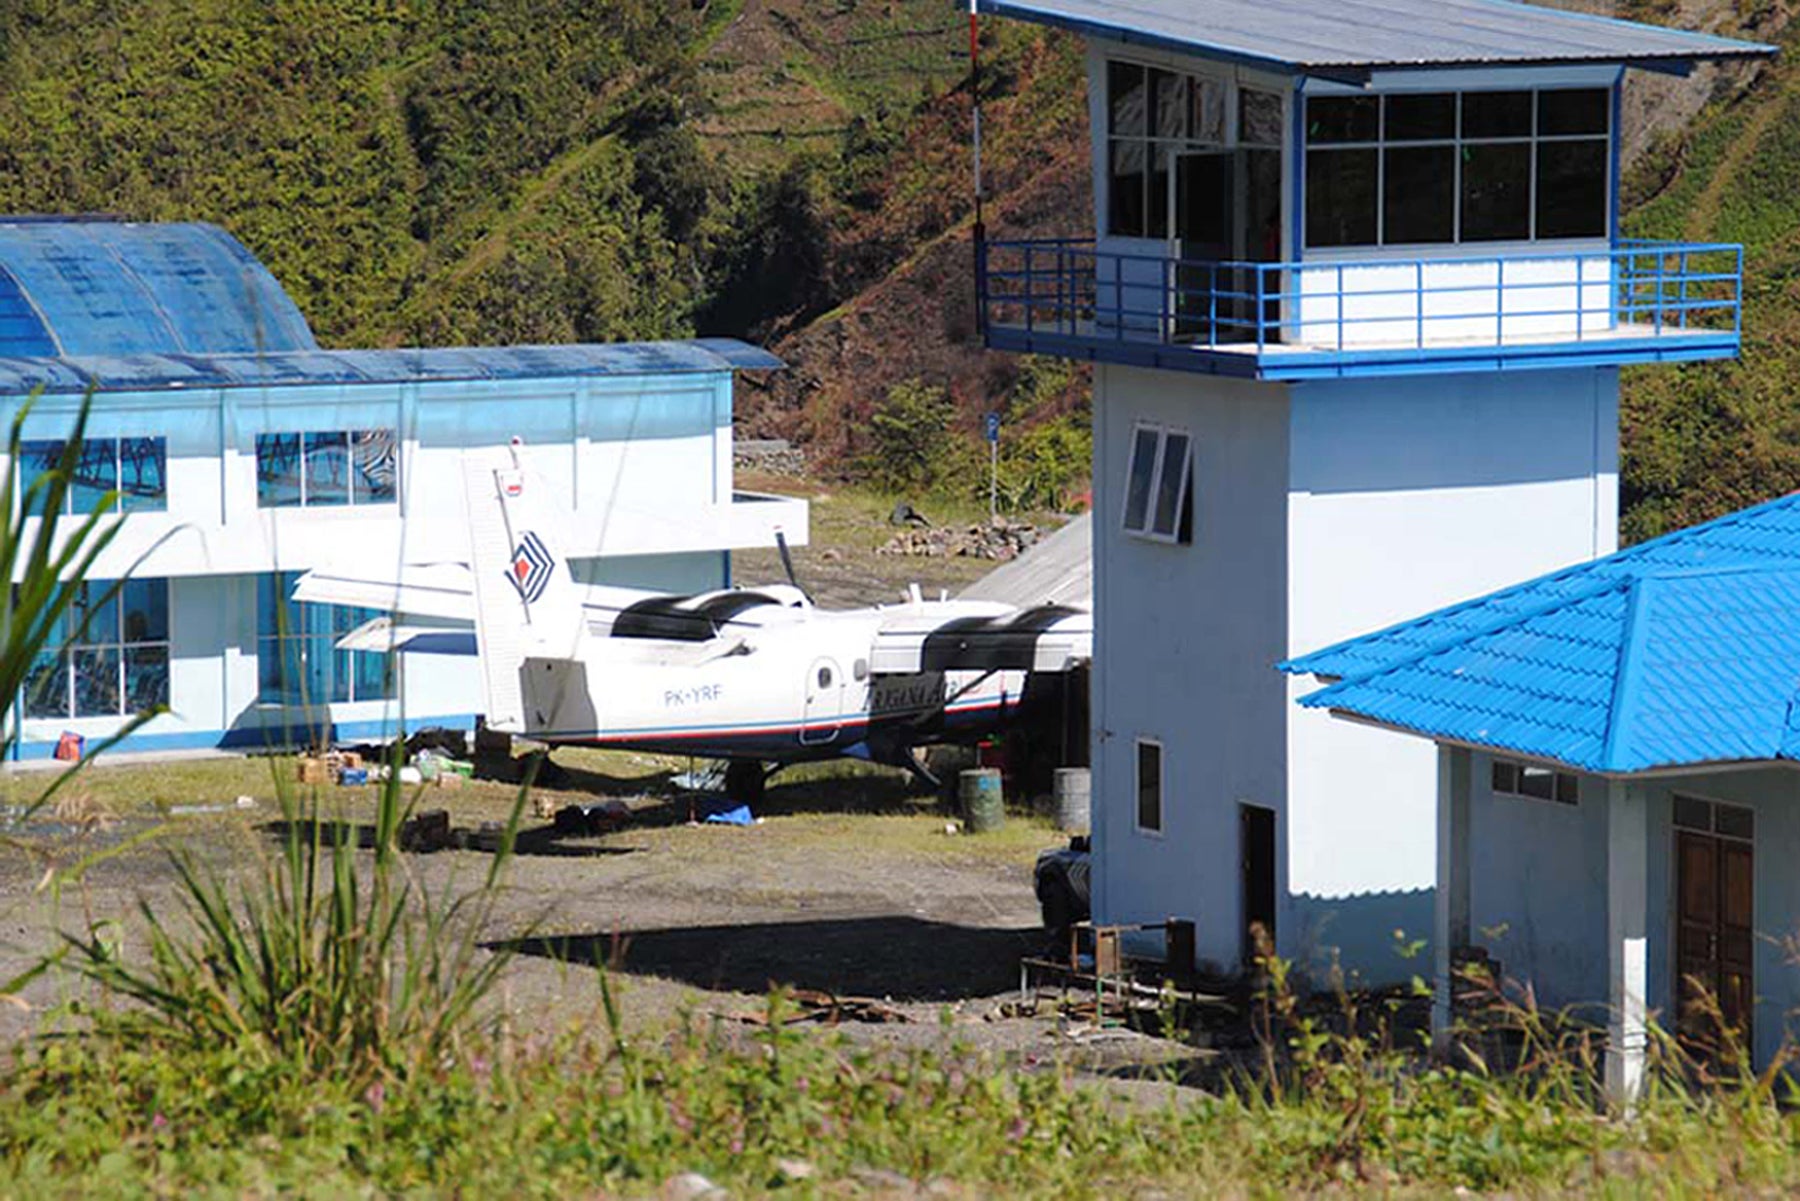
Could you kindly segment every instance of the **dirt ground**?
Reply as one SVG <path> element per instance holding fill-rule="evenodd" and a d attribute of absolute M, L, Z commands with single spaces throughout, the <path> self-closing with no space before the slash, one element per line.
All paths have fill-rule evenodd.
<path fill-rule="evenodd" d="M 611 964 L 628 1026 L 653 1031 L 683 1012 L 734 1018 L 759 1013 L 772 984 L 880 1001 L 904 1022 L 840 1025 L 852 1037 L 903 1045 L 955 1043 L 1026 1062 L 1065 1061 L 1112 1076 L 1154 1075 L 1145 1065 L 1192 1064 L 1199 1053 L 1185 1046 L 1054 1014 L 1015 1017 L 1003 1004 L 1018 997 L 1018 959 L 1044 947 L 1030 873 L 1037 853 L 1063 839 L 1043 820 L 1015 814 L 996 835 L 968 836 L 897 773 L 842 764 L 795 770 L 772 784 L 756 825 L 746 828 L 690 823 L 694 799 L 670 778 L 685 762 L 560 749 L 555 758 L 568 775 L 533 801 L 544 810 L 608 796 L 627 799 L 634 815 L 625 827 L 602 835 L 557 836 L 551 821 L 529 818 L 485 942 L 516 953 L 502 979 L 500 1000 L 523 1033 L 600 1020 L 596 962 Z M 138 900 L 164 913 L 179 903 L 167 849 L 188 846 L 224 872 L 253 872 L 276 845 L 290 760 L 222 758 L 200 762 L 146 762 L 93 769 L 60 809 L 8 827 L 0 865 L 0 980 L 10 979 L 55 945 L 59 934 L 116 922 L 128 951 L 134 944 Z M 501 781 L 420 791 L 418 806 L 447 808 L 463 831 L 505 819 L 518 789 Z M 419 884 L 437 894 L 475 885 L 490 867 L 490 854 L 473 848 L 407 856 Z M 36 1028 L 83 987 L 53 973 L 22 990 L 30 1010 L 0 1006 L 0 1037 L 16 1038 Z M 334 789 L 322 799 L 350 825 L 366 823 L 374 805 L 372 789 Z M 0 777 L 16 805 L 49 780 L 43 772 Z M 76 875 L 74 865 L 97 855 L 100 861 Z"/>

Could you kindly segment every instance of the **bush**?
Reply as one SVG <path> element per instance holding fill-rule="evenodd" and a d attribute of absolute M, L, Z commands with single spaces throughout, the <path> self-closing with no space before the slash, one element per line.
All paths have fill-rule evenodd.
<path fill-rule="evenodd" d="M 867 450 L 858 461 L 858 468 L 869 481 L 890 491 L 929 492 L 976 476 L 976 457 L 972 444 L 953 429 L 958 409 L 946 390 L 915 380 L 894 386 L 871 415 L 866 436 Z M 979 473 L 985 495 L 986 473 Z"/>
<path fill-rule="evenodd" d="M 119 929 L 103 924 L 68 940 L 74 969 L 127 1006 L 96 1008 L 87 1014 L 101 1043 L 157 1047 L 177 1056 L 228 1050 L 248 1064 L 283 1065 L 356 1085 L 433 1066 L 477 1030 L 478 1007 L 511 957 L 505 950 L 485 951 L 478 940 L 496 899 L 500 872 L 509 859 L 530 782 L 523 786 L 481 886 L 448 900 L 424 894 L 408 875 L 397 844 L 408 809 L 398 779 L 404 748 L 399 740 L 374 815 L 372 866 L 359 871 L 358 831 L 346 821 L 323 821 L 317 791 L 301 802 L 278 771 L 284 817 L 281 853 L 245 882 L 236 885 L 183 849 L 171 852 L 185 912 L 175 922 L 140 902 L 148 943 L 143 963 L 121 952 Z"/>

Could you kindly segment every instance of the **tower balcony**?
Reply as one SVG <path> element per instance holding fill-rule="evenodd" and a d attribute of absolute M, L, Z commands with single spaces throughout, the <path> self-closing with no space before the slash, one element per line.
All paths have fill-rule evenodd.
<path fill-rule="evenodd" d="M 1734 359 L 1741 348 L 1742 246 L 1634 241 L 1549 251 L 1429 258 L 1350 257 L 1282 263 L 1212 261 L 1073 240 L 983 242 L 977 248 L 977 279 L 986 344 L 994 349 L 1255 379 L 1286 380 Z"/>

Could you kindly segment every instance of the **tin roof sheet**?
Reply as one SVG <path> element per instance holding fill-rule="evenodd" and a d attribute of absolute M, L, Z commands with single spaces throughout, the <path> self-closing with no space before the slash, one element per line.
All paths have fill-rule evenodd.
<path fill-rule="evenodd" d="M 164 389 L 248 387 L 615 376 L 649 376 L 782 368 L 782 360 L 756 347 L 726 339 L 621 344 L 336 351 L 315 349 L 266 354 L 104 354 L 52 358 L 0 357 L 0 394 L 22 395 L 39 388 L 48 393 L 153 391 Z"/>
<path fill-rule="evenodd" d="M 1285 71 L 1327 73 L 1395 68 L 1583 63 L 1653 64 L 1768 56 L 1776 52 L 1772 46 L 1503 0 L 1153 0 L 978 0 L 981 11 L 1073 29 L 1093 36 L 1216 56 Z"/>

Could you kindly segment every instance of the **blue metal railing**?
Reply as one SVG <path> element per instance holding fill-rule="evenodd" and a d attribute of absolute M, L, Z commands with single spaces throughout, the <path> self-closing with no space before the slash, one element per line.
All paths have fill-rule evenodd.
<path fill-rule="evenodd" d="M 1147 342 L 1258 352 L 1279 344 L 1316 350 L 1417 349 L 1677 335 L 1703 331 L 1741 335 L 1743 248 L 1730 244 L 1629 241 L 1607 248 L 1498 255 L 1289 263 L 1222 262 L 1102 249 L 1090 240 L 988 241 L 978 247 L 977 280 L 984 326 L 1082 342 Z"/>

